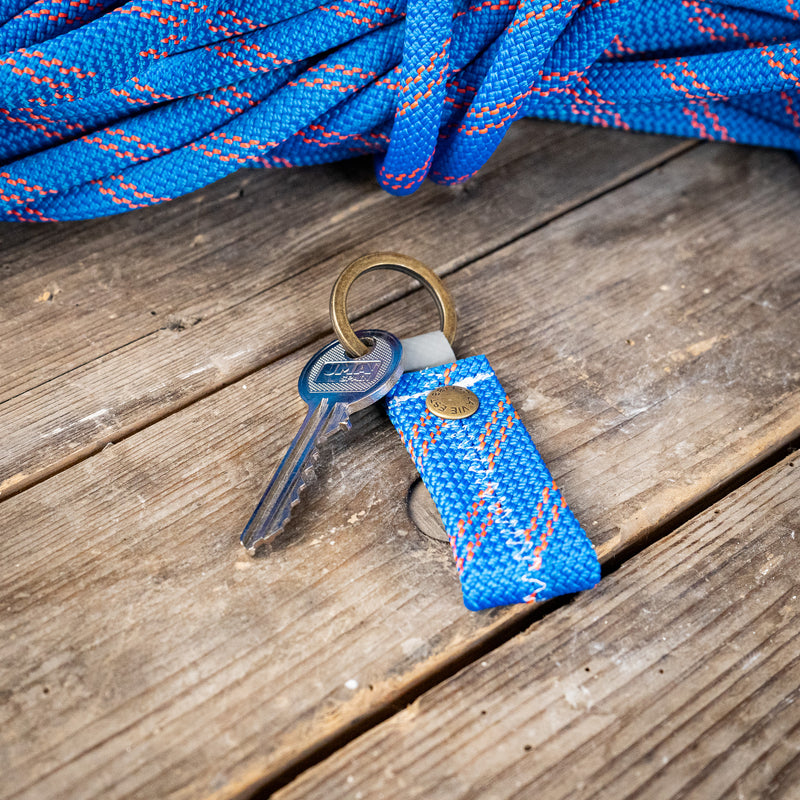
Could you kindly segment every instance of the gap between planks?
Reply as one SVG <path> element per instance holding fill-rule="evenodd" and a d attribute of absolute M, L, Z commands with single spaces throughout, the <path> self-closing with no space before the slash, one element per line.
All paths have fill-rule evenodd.
<path fill-rule="evenodd" d="M 746 797 L 795 798 L 800 774 L 800 716 L 791 710 L 800 698 L 800 664 L 793 621 L 799 619 L 800 507 L 795 491 L 797 467 L 794 455 L 784 458 L 658 542 L 646 548 L 594 590 L 562 603 L 540 624 L 528 628 L 418 697 L 412 704 L 296 778 L 275 798 L 475 798 L 489 792 L 497 800 L 536 793 L 549 798 L 691 798 Z M 280 787 L 276 782 L 255 796 L 262 798 Z"/>
<path fill-rule="evenodd" d="M 290 763 L 283 769 L 240 795 L 241 799 L 264 800 L 288 787 L 290 796 L 295 791 L 291 784 L 296 781 L 303 786 L 304 773 L 326 768 L 324 762 L 357 741 L 411 706 L 438 686 L 510 642 L 559 609 L 574 602 L 579 595 L 568 595 L 532 605 L 517 616 L 509 617 L 485 636 L 471 643 L 451 661 L 443 663 L 383 706 L 366 715 Z M 597 549 L 601 564 L 602 581 L 606 581 L 632 559 L 701 517 L 716 506 L 783 462 L 794 468 L 793 457 L 800 448 L 800 435 L 790 442 L 780 446 L 704 495 L 638 540 L 607 558 Z"/>

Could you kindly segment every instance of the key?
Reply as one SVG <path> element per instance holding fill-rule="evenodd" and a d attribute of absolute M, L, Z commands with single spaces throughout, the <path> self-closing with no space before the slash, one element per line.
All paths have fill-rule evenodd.
<path fill-rule="evenodd" d="M 313 475 L 313 466 L 318 457 L 318 445 L 336 430 L 349 429 L 351 414 L 378 401 L 398 382 L 402 372 L 401 362 L 402 346 L 393 334 L 378 330 L 358 331 L 359 338 L 373 343 L 372 350 L 357 359 L 347 356 L 341 343 L 337 340 L 318 351 L 303 369 L 298 380 L 299 394 L 309 407 L 306 417 L 242 534 L 241 541 L 251 555 L 255 554 L 256 548 L 270 540 L 284 528 L 303 488 Z"/>

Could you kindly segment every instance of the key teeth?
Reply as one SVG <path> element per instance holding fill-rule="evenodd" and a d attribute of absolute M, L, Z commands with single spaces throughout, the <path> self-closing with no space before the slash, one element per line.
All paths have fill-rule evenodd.
<path fill-rule="evenodd" d="M 284 528 L 291 514 L 291 510 L 300 502 L 300 494 L 314 476 L 313 467 L 309 465 L 303 469 L 302 473 L 298 478 L 293 491 L 288 502 L 288 511 L 282 524 L 278 532 Z"/>
<path fill-rule="evenodd" d="M 351 429 L 351 423 L 349 417 L 333 422 L 333 425 L 325 431 L 322 438 L 326 440 L 330 436 L 339 432 L 345 432 Z"/>
<path fill-rule="evenodd" d="M 312 447 L 306 458 L 306 463 L 300 469 L 291 492 L 278 510 L 278 514 L 272 513 L 271 524 L 267 525 L 263 523 L 255 530 L 268 531 L 255 540 L 245 539 L 244 534 L 239 538 L 242 544 L 251 556 L 255 556 L 258 549 L 283 531 L 291 515 L 291 510 L 299 503 L 302 490 L 312 481 L 316 479 L 315 464 L 319 461 L 320 455 L 317 447 Z M 318 437 L 317 441 L 323 440 L 332 434 L 341 431 L 347 431 L 352 427 L 349 418 L 345 414 L 344 418 L 329 419 L 327 422 L 328 428 L 323 427 Z"/>
<path fill-rule="evenodd" d="M 296 496 L 292 501 L 291 508 L 299 501 L 299 493 L 308 483 L 316 479 L 316 474 L 315 467 L 320 458 L 319 449 L 315 448 L 309 454 L 308 459 L 302 470 L 296 489 Z"/>
<path fill-rule="evenodd" d="M 298 478 L 291 496 L 289 497 L 285 515 L 280 525 L 272 528 L 268 534 L 249 544 L 242 540 L 242 544 L 251 556 L 255 556 L 258 548 L 266 543 L 283 531 L 291 516 L 291 511 L 301 500 L 301 493 L 316 476 L 313 465 L 309 464 L 302 470 L 301 474 Z M 316 461 L 319 457 L 319 452 L 315 449 L 309 456 L 309 460 Z"/>

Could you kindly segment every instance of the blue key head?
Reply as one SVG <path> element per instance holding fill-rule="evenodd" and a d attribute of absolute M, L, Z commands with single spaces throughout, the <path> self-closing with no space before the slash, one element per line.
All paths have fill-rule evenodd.
<path fill-rule="evenodd" d="M 323 398 L 346 404 L 349 414 L 364 408 L 382 398 L 395 384 L 401 376 L 402 345 L 394 335 L 385 331 L 369 329 L 356 332 L 359 338 L 372 343 L 370 351 L 364 356 L 353 358 L 347 355 L 342 344 L 337 340 L 324 347 L 311 358 L 301 373 L 298 382 L 299 395 L 310 405 L 318 402 Z"/>

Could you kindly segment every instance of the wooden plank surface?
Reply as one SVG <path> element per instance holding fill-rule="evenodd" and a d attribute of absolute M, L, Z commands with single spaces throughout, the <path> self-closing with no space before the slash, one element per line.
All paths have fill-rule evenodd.
<path fill-rule="evenodd" d="M 365 411 L 351 435 L 334 440 L 319 491 L 309 497 L 270 556 L 251 562 L 236 542 L 239 531 L 302 413 L 301 403 L 285 393 L 313 348 L 306 348 L 217 392 L 0 504 L 9 571 L 2 589 L 0 684 L 5 692 L 0 725 L 2 796 L 161 797 L 233 796 L 270 777 L 394 699 L 530 609 L 513 608 L 473 615 L 463 609 L 447 549 L 416 533 L 406 515 L 405 494 L 414 470 L 379 411 Z M 705 145 L 453 274 L 448 280 L 463 318 L 460 354 L 487 352 L 575 511 L 605 557 L 651 534 L 688 506 L 798 433 L 800 377 L 795 352 L 774 348 L 776 332 L 798 340 L 797 227 L 784 223 L 796 213 L 798 191 L 786 155 Z M 421 297 L 413 293 L 365 320 L 392 328 L 417 315 Z"/>
<path fill-rule="evenodd" d="M 156 420 L 310 342 L 328 330 L 327 297 L 336 274 L 348 260 L 374 249 L 412 250 L 445 274 L 687 148 L 687 143 L 663 137 L 629 137 L 610 131 L 594 137 L 591 131 L 528 121 L 513 131 L 478 178 L 456 191 L 431 184 L 410 198 L 394 198 L 383 192 L 363 170 L 355 179 L 341 176 L 342 166 L 316 170 L 243 173 L 175 203 L 107 221 L 48 227 L 0 225 L 13 272 L 0 281 L 5 310 L 0 320 L 0 367 L 4 375 L 0 406 L 4 445 L 0 454 L 0 497 L 16 492 Z M 356 286 L 353 293 L 353 308 L 372 309 L 409 289 L 400 277 Z"/>
<path fill-rule="evenodd" d="M 800 786 L 800 515 L 800 466 L 790 457 L 634 558 L 595 589 L 534 624 L 531 628 L 424 695 L 412 705 L 341 750 L 275 795 L 276 800 L 307 798 L 483 798 L 542 797 L 548 800 L 619 798 L 764 798 L 794 800 Z"/>

